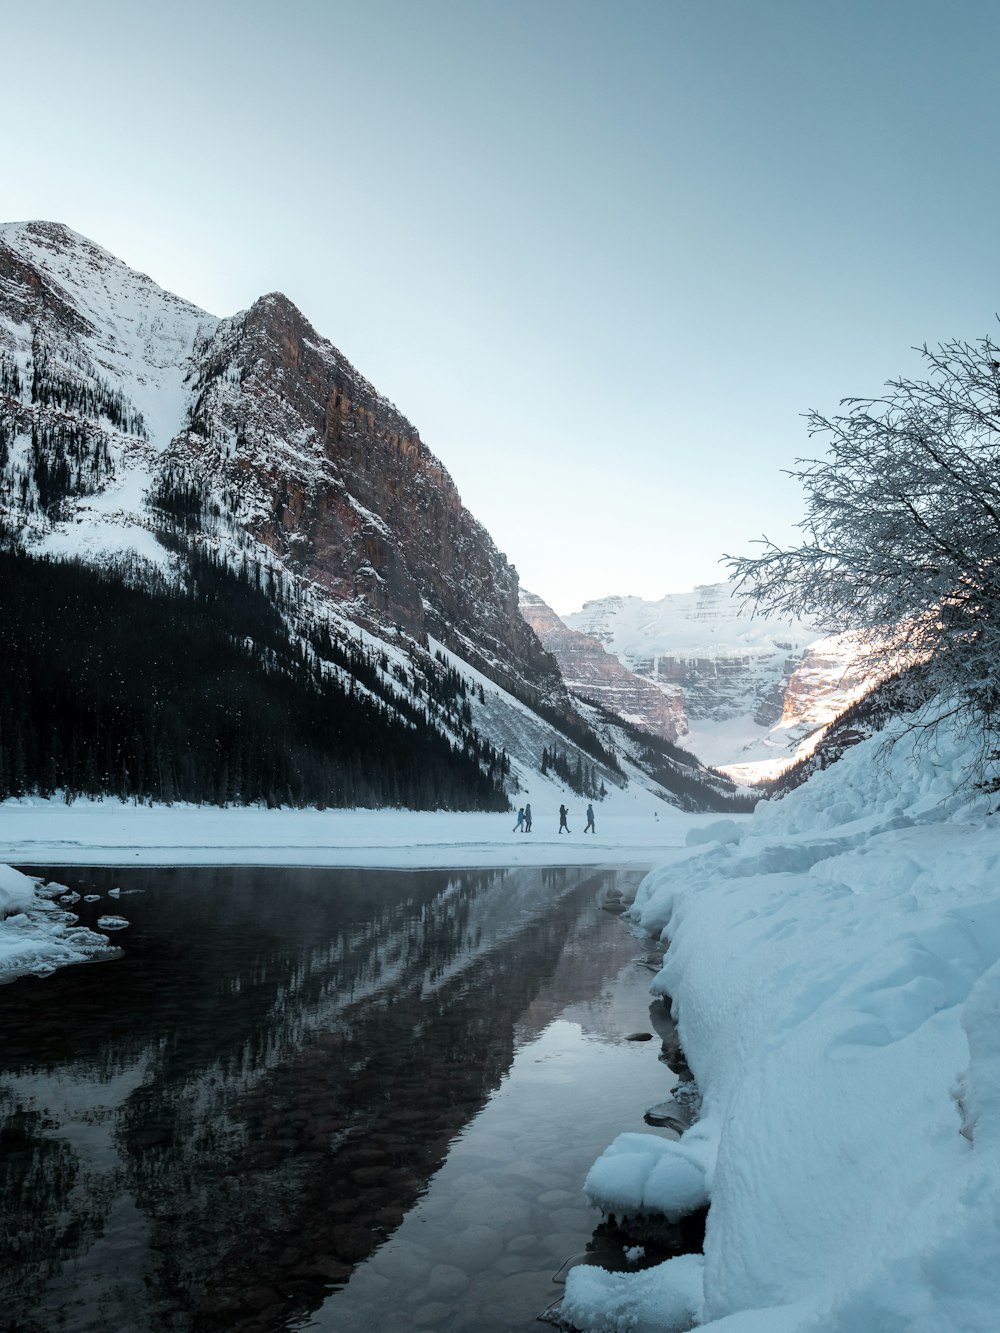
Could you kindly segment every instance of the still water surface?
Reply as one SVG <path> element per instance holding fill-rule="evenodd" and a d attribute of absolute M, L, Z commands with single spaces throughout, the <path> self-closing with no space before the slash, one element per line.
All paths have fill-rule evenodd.
<path fill-rule="evenodd" d="M 74 905 L 85 925 L 113 907 L 106 891 L 121 886 L 123 958 L 0 987 L 0 1312 L 11 1330 L 44 1333 L 315 1329 L 352 1333 L 525 1329 L 560 1292 L 552 1274 L 591 1242 L 597 1218 L 579 1189 L 589 1164 L 618 1131 L 642 1128 L 645 1107 L 666 1097 L 674 1077 L 657 1059 L 660 1042 L 626 1042 L 635 1030 L 651 1030 L 645 946 L 601 906 L 609 890 L 631 891 L 639 874 L 576 869 L 412 872 L 194 868 L 155 870 L 85 868 L 46 875 L 101 900 Z"/>

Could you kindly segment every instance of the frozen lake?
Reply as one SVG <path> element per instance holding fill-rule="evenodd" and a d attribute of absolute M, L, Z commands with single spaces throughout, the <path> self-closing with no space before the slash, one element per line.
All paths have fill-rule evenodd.
<path fill-rule="evenodd" d="M 601 905 L 610 889 L 633 890 L 640 872 L 568 868 L 451 871 L 86 867 L 50 876 L 97 901 L 73 906 L 87 926 L 109 910 L 128 918 L 122 958 L 0 988 L 0 1324 L 29 1333 L 116 1328 L 144 1331 L 335 1329 L 340 1333 L 524 1329 L 561 1292 L 552 1275 L 591 1243 L 599 1217 L 585 1205 L 580 1185 L 594 1159 L 618 1131 L 643 1128 L 643 1110 L 667 1097 L 675 1078 L 657 1058 L 660 1041 L 625 1041 L 633 1031 L 652 1031 L 644 944 Z"/>

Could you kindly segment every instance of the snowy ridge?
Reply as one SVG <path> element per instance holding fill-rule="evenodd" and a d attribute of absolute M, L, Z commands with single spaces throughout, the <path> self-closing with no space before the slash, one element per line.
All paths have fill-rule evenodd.
<path fill-rule="evenodd" d="M 803 650 L 818 637 L 816 627 L 801 621 L 748 616 L 731 583 L 700 585 L 690 592 L 669 594 L 654 603 L 634 596 L 615 596 L 587 602 L 580 611 L 561 617 L 569 626 L 600 641 L 621 660 L 629 659 L 631 668 L 652 666 L 654 674 L 659 674 L 660 661 L 695 660 L 713 661 L 748 656 L 790 655 Z"/>
<path fill-rule="evenodd" d="M 692 1301 L 692 1259 L 672 1260 L 635 1280 L 584 1269 L 570 1273 L 564 1314 L 582 1331 L 669 1328 L 682 1308 L 699 1325 L 735 1333 L 925 1333 L 945 1329 L 984 1333 L 996 1328 L 995 1275 L 1000 1254 L 1000 1078 L 1000 907 L 995 899 L 1000 850 L 985 798 L 969 799 L 960 786 L 969 758 L 967 738 L 943 726 L 931 743 L 903 730 L 888 753 L 881 737 L 863 742 L 781 801 L 765 803 L 743 825 L 727 822 L 688 838 L 702 855 L 684 865 L 669 863 L 643 881 L 632 914 L 645 930 L 670 936 L 670 947 L 653 992 L 671 996 L 684 1049 L 702 1096 L 702 1117 L 669 1152 L 699 1163 L 711 1201 L 702 1270 Z M 635 1207 L 638 1145 L 631 1141 L 610 1149 L 596 1173 L 601 1205 L 621 1213 Z M 660 1210 L 672 1199 L 670 1184 L 653 1194 Z"/>
<path fill-rule="evenodd" d="M 155 284 L 148 276 L 136 272 L 95 243 L 57 223 L 27 222 L 0 225 L 0 243 L 44 272 L 54 290 L 51 295 L 84 317 L 87 329 L 73 328 L 75 346 L 85 348 L 96 368 L 120 385 L 145 422 L 150 442 L 157 451 L 167 445 L 181 427 L 189 392 L 184 384 L 198 341 L 212 335 L 220 320 Z M 18 360 L 26 369 L 31 353 L 30 340 L 17 346 Z"/>
<path fill-rule="evenodd" d="M 198 346 L 214 333 L 219 320 L 160 287 L 89 240 L 56 223 L 27 222 L 0 226 L 0 254 L 15 274 L 0 282 L 0 306 L 24 315 L 21 323 L 0 321 L 0 350 L 19 375 L 23 390 L 6 404 L 14 437 L 14 470 L 28 471 L 34 429 L 54 417 L 36 397 L 35 383 L 39 373 L 98 398 L 95 406 L 81 410 L 90 441 L 102 441 L 108 453 L 105 476 L 78 493 L 70 513 L 62 520 L 36 512 L 28 515 L 27 540 L 36 550 L 63 558 L 78 555 L 93 560 L 138 557 L 165 568 L 164 554 L 151 535 L 151 524 L 145 501 L 158 459 L 184 424 L 190 397 L 188 382 Z M 23 309 L 20 263 L 42 276 L 35 309 Z M 71 419 L 64 411 L 59 417 L 60 396 L 54 399 L 59 425 Z M 110 399 L 115 409 L 112 421 L 102 405 Z"/>

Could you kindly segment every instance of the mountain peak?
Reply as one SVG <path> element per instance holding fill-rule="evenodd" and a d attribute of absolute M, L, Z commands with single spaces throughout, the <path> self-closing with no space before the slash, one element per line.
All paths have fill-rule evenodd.
<path fill-rule="evenodd" d="M 102 392 L 109 386 L 129 403 L 134 421 L 141 419 L 146 436 L 157 448 L 165 447 L 181 425 L 186 393 L 184 383 L 196 342 L 212 332 L 219 320 L 164 289 L 92 241 L 59 222 L 35 221 L 0 224 L 0 349 L 21 366 L 26 376 L 43 351 L 50 371 L 66 383 L 87 381 Z"/>
<path fill-rule="evenodd" d="M 123 524 L 141 548 L 164 518 L 150 511 L 148 497 L 181 485 L 243 541 L 253 541 L 370 627 L 432 637 L 525 694 L 545 694 L 556 707 L 569 707 L 557 669 L 516 611 L 517 575 L 485 530 L 464 507 L 451 477 L 406 418 L 369 383 L 280 290 L 261 296 L 245 311 L 221 321 L 184 301 L 61 223 L 34 221 L 0 226 L 0 354 L 18 391 L 17 421 L 10 432 L 36 483 L 24 482 L 39 540 L 52 549 L 77 548 L 86 519 L 104 535 L 111 513 L 119 549 Z M 52 467 L 63 477 L 62 454 L 40 460 L 30 451 L 42 425 L 58 433 L 79 403 L 85 406 L 87 439 L 101 440 L 100 472 L 73 470 L 71 492 L 50 503 L 47 477 Z M 50 387 L 44 404 L 20 392 L 43 372 Z"/>
<path fill-rule="evenodd" d="M 0 237 L 9 244 L 13 244 L 20 238 L 26 238 L 29 242 L 55 250 L 67 251 L 89 247 L 98 250 L 102 248 L 81 234 L 74 231 L 63 223 L 49 220 L 26 220 L 0 224 Z M 101 251 L 111 257 L 107 251 Z"/>
<path fill-rule="evenodd" d="M 82 268 L 92 274 L 120 270 L 131 271 L 138 280 L 155 286 L 147 275 L 130 270 L 126 264 L 92 240 L 60 222 L 44 220 L 29 220 L 0 225 L 0 241 L 17 254 L 53 275 L 63 277 Z"/>
<path fill-rule="evenodd" d="M 135 269 L 89 238 L 56 221 L 31 220 L 0 224 L 0 245 L 71 292 L 77 305 L 93 304 L 95 292 L 103 292 L 104 296 L 127 297 L 146 307 L 152 303 L 166 307 L 173 313 L 181 311 L 200 320 L 217 321 L 208 312 L 162 288 L 148 275 Z"/>

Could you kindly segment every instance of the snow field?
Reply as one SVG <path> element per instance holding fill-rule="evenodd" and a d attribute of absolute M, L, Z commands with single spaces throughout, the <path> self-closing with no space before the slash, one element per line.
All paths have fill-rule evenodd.
<path fill-rule="evenodd" d="M 0 862 L 28 865 L 130 864 L 135 865 L 227 864 L 407 868 L 554 865 L 655 865 L 669 846 L 681 854 L 688 830 L 717 822 L 717 816 L 682 813 L 634 784 L 626 791 L 612 790 L 606 801 L 596 804 L 596 834 L 583 834 L 587 801 L 541 779 L 516 799 L 532 801 L 533 832 L 513 834 L 514 813 L 224 807 L 134 804 L 116 799 L 76 801 L 69 805 L 57 799 L 23 798 L 0 802 Z M 564 800 L 569 808 L 570 836 L 558 835 L 558 805 Z"/>
<path fill-rule="evenodd" d="M 690 1256 L 637 1276 L 573 1269 L 567 1282 L 566 1315 L 582 1330 L 717 1328 L 731 1333 L 986 1333 L 995 1329 L 1000 1226 L 1000 839 L 984 800 L 956 796 L 969 756 L 961 735 L 943 729 L 933 745 L 904 733 L 889 754 L 874 737 L 778 803 L 763 805 L 749 821 L 719 823 L 717 844 L 705 845 L 711 829 L 693 833 L 703 853 L 684 864 L 668 863 L 645 879 L 631 914 L 643 927 L 672 941 L 653 993 L 672 996 L 684 1050 L 702 1095 L 702 1118 L 675 1145 L 644 1135 L 620 1136 L 592 1170 L 586 1189 L 606 1212 L 682 1203 L 683 1180 L 657 1187 L 656 1164 L 681 1153 L 702 1166 L 710 1204 L 700 1298 L 692 1303 Z"/>

